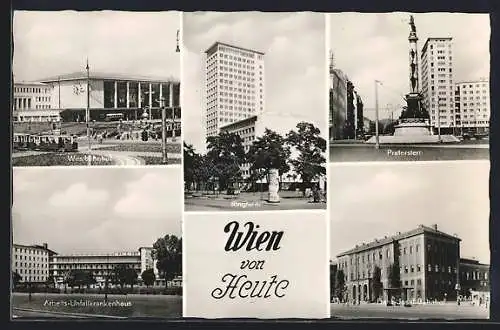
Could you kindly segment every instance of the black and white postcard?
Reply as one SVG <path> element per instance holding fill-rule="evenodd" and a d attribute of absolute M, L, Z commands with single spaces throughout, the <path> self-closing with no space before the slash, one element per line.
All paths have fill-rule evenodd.
<path fill-rule="evenodd" d="M 329 59 L 330 89 L 329 132 L 331 162 L 388 161 L 477 160 L 489 160 L 490 100 L 490 85 L 489 81 L 490 61 L 489 47 L 490 27 L 488 14 L 442 13 L 336 13 L 328 14 L 330 53 Z"/>
<path fill-rule="evenodd" d="M 48 168 L 44 169 L 24 168 L 14 169 L 13 184 L 12 236 L 11 269 L 12 277 L 11 314 L 13 319 L 43 319 L 50 318 L 81 319 L 182 318 L 182 242 L 181 231 L 182 209 L 180 167 L 169 168 L 97 168 L 90 170 L 86 168 Z"/>
<path fill-rule="evenodd" d="M 489 161 L 463 161 L 457 162 L 394 163 L 390 165 L 367 164 L 355 166 L 331 165 L 329 183 L 336 193 L 329 201 L 330 227 L 330 279 L 331 317 L 345 319 L 438 319 L 442 320 L 489 319 L 490 291 L 489 204 L 488 191 Z"/>
<path fill-rule="evenodd" d="M 196 12 L 183 14 L 183 39 L 182 76 L 184 89 L 182 100 L 185 113 L 184 130 L 184 159 L 185 211 L 232 211 L 300 209 L 326 209 L 326 157 L 327 127 L 326 118 L 327 100 L 324 94 L 327 90 L 325 35 L 325 16 L 320 13 L 277 13 L 243 12 L 233 13 Z"/>
<path fill-rule="evenodd" d="M 161 165 L 181 163 L 180 56 L 180 12 L 58 11 L 15 11 L 13 17 L 13 82 L 12 117 L 13 125 L 12 148 L 12 166 L 82 166 L 125 165 Z"/>

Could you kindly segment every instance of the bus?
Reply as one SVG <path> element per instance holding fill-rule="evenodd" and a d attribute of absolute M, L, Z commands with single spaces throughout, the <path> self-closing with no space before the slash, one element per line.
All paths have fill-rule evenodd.
<path fill-rule="evenodd" d="M 109 113 L 111 114 L 106 114 L 105 119 L 105 121 L 109 122 L 110 121 L 116 121 L 123 120 L 123 116 L 124 117 L 122 113 Z"/>
<path fill-rule="evenodd" d="M 13 150 L 28 150 L 29 148 L 28 146 L 30 134 L 26 133 L 14 133 L 13 138 Z"/>
<path fill-rule="evenodd" d="M 74 152 L 78 151 L 78 144 L 76 141 L 76 137 L 68 135 L 36 135 L 15 133 L 13 139 L 13 149 L 19 151 L 25 150 L 42 151 L 65 152 Z"/>

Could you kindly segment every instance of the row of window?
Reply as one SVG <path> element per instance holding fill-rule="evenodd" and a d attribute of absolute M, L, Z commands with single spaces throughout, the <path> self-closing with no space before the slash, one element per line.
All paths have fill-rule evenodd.
<path fill-rule="evenodd" d="M 43 253 L 42 256 L 35 256 L 27 255 L 29 256 L 15 254 L 14 256 L 15 260 L 20 260 L 37 261 L 43 261 L 48 262 L 48 257 L 43 257 Z M 38 254 L 37 252 L 36 254 Z"/>
<path fill-rule="evenodd" d="M 26 274 L 43 274 L 48 274 L 49 271 L 47 270 L 39 270 L 41 269 L 36 270 L 19 268 L 15 268 L 14 271 L 21 275 Z"/>
<path fill-rule="evenodd" d="M 47 277 L 45 276 L 21 276 L 21 281 L 26 282 L 30 282 L 34 281 L 37 282 L 46 281 Z"/>
<path fill-rule="evenodd" d="M 219 45 L 218 49 L 219 53 L 216 54 L 220 57 L 222 57 L 227 54 L 224 53 L 232 54 L 247 58 L 246 60 L 254 58 L 255 54 L 255 53 L 250 52 L 239 49 L 237 49 L 230 47 Z M 243 61 L 246 59 L 240 59 Z"/>
<path fill-rule="evenodd" d="M 48 263 L 35 263 L 21 262 L 17 262 L 16 260 L 15 265 L 15 267 L 18 267 L 19 264 L 19 267 L 33 267 L 31 266 L 38 268 L 48 268 Z"/>
<path fill-rule="evenodd" d="M 484 89 L 482 90 L 476 90 L 476 94 L 486 94 L 488 91 Z M 474 90 L 466 91 L 468 90 L 463 90 L 461 92 L 464 94 L 470 93 L 468 94 L 474 94 Z"/>
<path fill-rule="evenodd" d="M 19 93 L 41 93 L 48 94 L 50 91 L 51 90 L 47 88 L 31 87 L 15 87 L 14 90 L 14 92 Z"/>

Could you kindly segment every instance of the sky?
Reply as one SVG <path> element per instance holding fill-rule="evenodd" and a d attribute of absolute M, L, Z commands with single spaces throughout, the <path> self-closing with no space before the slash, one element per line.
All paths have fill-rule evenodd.
<path fill-rule="evenodd" d="M 333 51 L 335 66 L 347 74 L 364 102 L 365 116 L 375 120 L 375 94 L 374 79 L 380 80 L 384 86 L 379 86 L 379 104 L 380 118 L 388 118 L 393 109 L 395 118 L 399 117 L 401 108 L 406 103 L 401 96 L 409 92 L 409 61 L 408 57 L 409 45 L 408 38 L 410 30 L 409 21 L 410 13 L 331 13 L 329 16 L 330 44 L 329 48 Z M 489 52 L 490 26 L 488 14 L 444 13 L 413 13 L 418 39 L 418 47 L 419 57 L 423 46 L 428 37 L 453 37 L 453 66 L 455 82 L 473 80 L 477 80 L 482 77 L 489 77 Z"/>
<path fill-rule="evenodd" d="M 90 12 L 62 11 L 43 12 L 39 11 L 15 11 L 13 22 L 13 37 L 14 47 L 13 72 L 15 81 L 31 81 L 73 72 L 84 71 L 87 57 L 91 71 L 107 73 L 129 74 L 133 76 L 148 76 L 162 78 L 180 78 L 180 54 L 175 52 L 177 31 L 180 27 L 180 13 L 172 11 L 164 12 L 133 12 L 99 11 Z"/>
<path fill-rule="evenodd" d="M 182 216 L 182 188 L 180 167 L 164 168 L 147 168 L 90 169 L 86 168 L 51 168 L 33 169 L 13 168 L 13 201 L 12 218 L 14 243 L 27 245 L 47 243 L 50 249 L 62 254 L 69 253 L 134 251 L 143 246 L 152 246 L 157 239 L 167 234 L 180 236 Z"/>
<path fill-rule="evenodd" d="M 187 144 L 193 144 L 196 150 L 203 152 L 205 148 L 205 111 L 203 98 L 204 92 L 205 55 L 204 51 L 216 41 L 224 42 L 245 48 L 257 50 L 265 53 L 265 111 L 301 116 L 302 119 L 314 118 L 316 122 L 323 123 L 325 127 L 322 131 L 326 130 L 327 120 L 327 92 L 326 36 L 325 16 L 320 13 L 266 13 L 252 12 L 230 13 L 197 12 L 183 14 L 183 24 L 182 77 L 183 89 L 184 137 Z"/>
<path fill-rule="evenodd" d="M 347 166 L 339 165 L 330 167 L 329 178 L 330 191 L 336 191 L 329 196 L 331 260 L 335 260 L 337 255 L 362 243 L 368 243 L 381 238 L 414 229 L 420 224 L 427 226 L 437 224 L 439 230 L 452 235 L 456 233 L 461 240 L 461 257 L 474 257 L 481 262 L 490 263 L 489 240 L 489 162 L 485 161 L 465 162 L 398 163 L 394 164 L 365 164 L 357 166 Z"/>

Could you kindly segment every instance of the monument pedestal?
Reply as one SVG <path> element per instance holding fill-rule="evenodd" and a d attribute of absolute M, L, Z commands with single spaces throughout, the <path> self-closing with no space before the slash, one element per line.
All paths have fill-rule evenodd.
<path fill-rule="evenodd" d="M 280 202 L 280 198 L 278 193 L 279 189 L 279 174 L 278 169 L 270 169 L 269 172 L 269 179 L 268 198 L 268 202 L 273 203 L 278 203 Z"/>
<path fill-rule="evenodd" d="M 412 120 L 401 121 L 394 127 L 395 129 L 393 136 L 428 136 L 432 135 L 432 129 L 429 123 L 424 119 L 416 118 Z"/>

